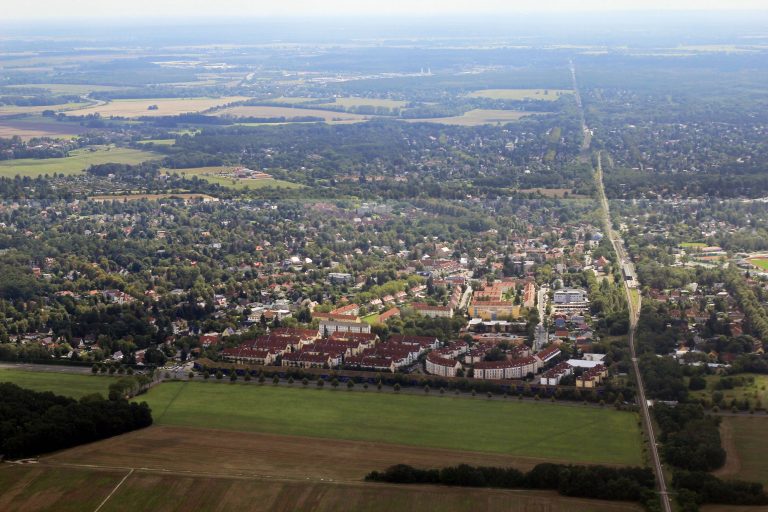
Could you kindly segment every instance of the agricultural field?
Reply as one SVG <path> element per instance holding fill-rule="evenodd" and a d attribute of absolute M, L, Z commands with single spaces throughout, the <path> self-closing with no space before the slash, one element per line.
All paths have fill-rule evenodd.
<path fill-rule="evenodd" d="M 0 137 L 9 138 L 17 135 L 24 140 L 28 140 L 37 137 L 64 138 L 71 138 L 84 133 L 89 129 L 78 124 L 72 123 L 58 122 L 49 118 L 44 118 L 41 116 L 29 116 L 24 118 L 0 119 Z"/>
<path fill-rule="evenodd" d="M 768 487 L 768 446 L 765 442 L 765 434 L 768 429 L 768 418 L 761 416 L 751 416 L 749 417 L 723 417 L 720 429 L 723 445 L 727 452 L 726 465 L 715 473 L 720 477 L 759 482 Z"/>
<path fill-rule="evenodd" d="M 99 393 L 106 397 L 108 392 L 108 388 L 113 378 L 105 375 L 74 374 L 55 371 L 31 371 L 12 369 L 1 367 L 0 372 L 0 382 L 11 382 L 21 387 L 37 391 L 50 391 L 60 395 L 67 396 L 78 399 L 88 394 Z"/>
<path fill-rule="evenodd" d="M 176 174 L 187 177 L 196 176 L 209 182 L 220 185 L 227 188 L 240 189 L 248 188 L 252 190 L 266 188 L 302 188 L 302 185 L 295 183 L 282 180 L 272 179 L 246 179 L 232 178 L 218 174 L 226 169 L 222 167 L 201 167 L 199 168 L 175 169 L 163 169 L 162 172 L 166 174 Z"/>
<path fill-rule="evenodd" d="M 180 114 L 201 112 L 216 107 L 248 99 L 249 98 L 238 96 L 231 97 L 211 98 L 193 98 L 129 99 L 116 100 L 100 105 L 68 112 L 70 115 L 83 116 L 99 113 L 102 117 L 124 117 L 128 118 L 145 117 L 176 116 Z M 149 106 L 157 106 L 157 110 L 149 110 Z"/>
<path fill-rule="evenodd" d="M 373 107 L 382 107 L 390 109 L 400 108 L 404 107 L 407 103 L 406 101 L 386 99 L 367 98 L 357 97 L 339 97 L 333 102 L 325 105 L 330 106 L 342 107 L 346 108 L 366 106 Z"/>
<path fill-rule="evenodd" d="M 544 403 L 487 401 L 480 398 L 476 399 L 386 393 L 322 389 L 306 389 L 266 386 L 245 384 L 186 382 L 171 382 L 155 388 L 141 398 L 150 404 L 156 422 L 161 425 L 201 427 L 337 439 L 380 442 L 467 451 L 485 452 L 562 461 L 634 465 L 642 463 L 640 435 L 636 415 L 607 408 L 599 409 Z"/>
<path fill-rule="evenodd" d="M 234 118 L 284 118 L 288 121 L 292 119 L 303 117 L 314 117 L 321 118 L 327 123 L 350 122 L 359 122 L 367 120 L 370 116 L 351 113 L 328 111 L 329 110 L 297 108 L 274 106 L 237 106 L 216 111 L 216 116 L 226 116 Z"/>
<path fill-rule="evenodd" d="M 56 105 L 30 106 L 4 105 L 0 105 L 0 117 L 8 116 L 27 115 L 39 114 L 48 110 L 53 110 L 57 112 L 66 112 L 86 108 L 94 103 L 88 102 L 76 102 L 74 103 L 67 103 Z"/>
<path fill-rule="evenodd" d="M 472 92 L 467 96 L 478 98 L 483 98 L 501 100 L 532 100 L 555 101 L 565 94 L 572 94 L 572 90 L 550 89 L 486 89 Z"/>
<path fill-rule="evenodd" d="M 768 375 L 754 374 L 740 374 L 734 377 L 735 379 L 743 378 L 753 380 L 753 382 L 743 386 L 737 386 L 732 389 L 719 389 L 726 404 L 730 405 L 731 401 L 734 400 L 741 402 L 748 399 L 753 406 L 756 406 L 758 401 L 764 407 L 768 406 Z M 716 384 L 721 380 L 720 376 L 713 375 L 704 377 L 707 382 L 706 390 L 692 391 L 691 394 L 695 399 L 711 398 L 713 392 L 717 391 Z"/>
<path fill-rule="evenodd" d="M 25 159 L 9 160 L 0 162 L 0 177 L 13 177 L 17 175 L 24 177 L 33 177 L 56 174 L 73 175 L 80 173 L 92 165 L 109 163 L 136 164 L 151 160 L 160 159 L 159 155 L 146 151 L 110 146 L 97 147 L 80 149 L 70 152 L 71 156 L 63 158 L 37 159 Z"/>
<path fill-rule="evenodd" d="M 60 467 L 43 464 L 32 466 L 13 466 L 0 470 L 0 508 L 11 511 L 32 510 L 80 511 L 85 510 L 115 511 L 132 510 L 151 510 L 156 512 L 242 510 L 257 511 L 338 511 L 443 510 L 450 512 L 468 512 L 480 509 L 495 512 L 526 512 L 533 510 L 544 512 L 640 512 L 642 507 L 627 503 L 565 498 L 551 492 L 385 485 L 358 482 L 332 483 L 314 480 L 306 482 L 248 478 L 204 473 L 202 468 L 190 474 L 170 474 L 158 471 Z"/>
<path fill-rule="evenodd" d="M 463 126 L 479 126 L 489 124 L 502 124 L 516 121 L 526 116 L 534 115 L 529 112 L 506 110 L 473 109 L 459 116 L 440 118 L 412 119 L 407 119 L 408 122 L 424 122 Z"/>
<path fill-rule="evenodd" d="M 153 140 L 147 140 L 137 141 L 137 143 L 142 145 L 149 144 L 157 145 L 162 146 L 170 146 L 175 145 L 176 139 L 155 139 Z"/>

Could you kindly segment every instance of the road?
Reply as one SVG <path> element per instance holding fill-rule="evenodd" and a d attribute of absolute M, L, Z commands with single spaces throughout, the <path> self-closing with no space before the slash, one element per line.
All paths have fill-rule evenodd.
<path fill-rule="evenodd" d="M 627 299 L 630 319 L 629 344 L 633 370 L 637 385 L 637 398 L 649 444 L 651 460 L 656 478 L 661 502 L 664 512 L 672 512 L 672 508 L 652 422 L 636 351 L 635 337 L 640 311 L 640 296 L 633 292 L 637 285 L 633 264 L 627 254 L 620 233 L 614 231 L 608 202 L 603 183 L 602 156 L 597 152 L 596 183 L 600 205 L 602 210 L 605 234 L 609 239 L 618 258 L 626 272 L 634 278 L 630 281 L 623 281 Z M 587 126 L 583 107 L 576 77 L 576 69 L 572 60 L 570 66 L 572 77 L 574 93 L 579 109 L 584 139 L 582 146 L 581 161 L 589 161 L 591 141 L 591 132 Z"/>
<path fill-rule="evenodd" d="M 546 310 L 547 292 L 548 294 L 549 289 L 546 285 L 542 285 L 538 290 L 537 305 L 540 321 L 536 328 L 534 340 L 534 350 L 537 351 L 541 350 L 548 342 L 548 333 L 544 322 Z"/>

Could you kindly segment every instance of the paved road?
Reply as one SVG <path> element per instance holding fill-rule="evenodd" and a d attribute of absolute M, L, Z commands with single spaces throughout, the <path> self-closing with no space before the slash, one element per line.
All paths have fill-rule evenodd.
<path fill-rule="evenodd" d="M 633 300 L 632 287 L 637 286 L 634 279 L 630 282 L 623 280 L 629 308 L 630 321 L 629 343 L 633 369 L 636 380 L 638 392 L 638 401 L 645 428 L 647 433 L 653 468 L 655 473 L 661 501 L 664 512 L 673 512 L 668 492 L 649 409 L 636 352 L 635 337 L 636 329 L 640 311 L 640 300 Z M 619 233 L 613 231 L 609 205 L 604 189 L 601 153 L 597 153 L 596 182 L 606 233 L 621 263 L 631 271 L 631 275 L 635 275 L 631 260 L 627 256 L 624 243 Z M 579 109 L 584 139 L 582 146 L 581 161 L 589 161 L 591 139 L 591 132 L 587 126 L 576 77 L 576 69 L 572 60 L 570 66 L 575 96 Z"/>

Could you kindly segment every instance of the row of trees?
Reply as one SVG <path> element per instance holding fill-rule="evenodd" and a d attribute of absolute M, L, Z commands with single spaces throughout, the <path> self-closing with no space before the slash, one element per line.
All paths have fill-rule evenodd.
<path fill-rule="evenodd" d="M 365 476 L 367 481 L 408 484 L 438 484 L 452 486 L 475 487 L 489 487 L 513 489 L 546 489 L 557 490 L 560 494 L 565 496 L 627 501 L 635 501 L 651 505 L 655 500 L 654 486 L 655 482 L 653 472 L 648 468 L 631 467 L 627 468 L 612 468 L 601 466 L 582 466 L 544 463 L 536 466 L 527 473 L 511 468 L 487 467 L 476 467 L 464 464 L 440 469 L 419 469 L 403 464 L 393 466 L 382 472 L 374 471 Z"/>

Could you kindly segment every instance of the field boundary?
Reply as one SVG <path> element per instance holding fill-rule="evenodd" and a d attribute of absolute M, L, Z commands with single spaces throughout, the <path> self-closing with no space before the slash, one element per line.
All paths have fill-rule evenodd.
<path fill-rule="evenodd" d="M 99 512 L 101 509 L 118 490 L 127 479 L 134 473 L 134 469 L 132 467 L 129 471 L 105 498 L 101 503 L 93 512 Z"/>

